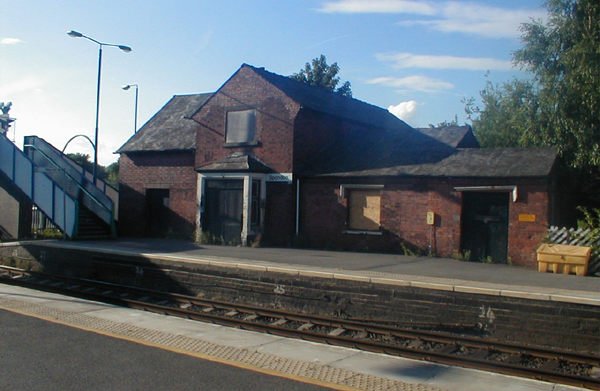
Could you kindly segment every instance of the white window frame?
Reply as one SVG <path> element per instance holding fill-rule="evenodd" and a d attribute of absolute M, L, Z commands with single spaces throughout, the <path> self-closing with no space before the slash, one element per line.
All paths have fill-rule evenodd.
<path fill-rule="evenodd" d="M 225 180 L 230 179 L 243 181 L 243 194 L 241 242 L 244 247 L 248 244 L 248 236 L 258 233 L 252 229 L 262 230 L 264 226 L 264 208 L 261 207 L 265 204 L 266 198 L 266 175 L 257 173 L 199 173 L 197 176 L 197 184 L 196 225 L 199 233 L 203 230 L 201 217 L 204 212 L 206 180 Z M 259 205 L 261 205 L 260 211 L 260 225 L 253 227 L 251 223 L 251 213 L 252 181 L 255 180 L 260 181 L 260 196 Z"/>

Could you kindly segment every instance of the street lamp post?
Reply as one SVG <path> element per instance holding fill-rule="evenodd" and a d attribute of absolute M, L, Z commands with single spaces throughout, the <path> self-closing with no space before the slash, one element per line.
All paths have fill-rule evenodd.
<path fill-rule="evenodd" d="M 129 84 L 122 87 L 123 90 L 128 90 L 132 87 L 136 88 L 135 89 L 135 100 L 134 119 L 134 135 L 137 131 L 137 126 L 138 106 L 138 94 L 139 88 L 138 84 L 133 83 L 135 84 Z"/>
<path fill-rule="evenodd" d="M 84 38 L 99 45 L 98 64 L 97 82 L 96 105 L 95 130 L 94 139 L 94 154 L 93 177 L 93 183 L 96 184 L 97 177 L 98 155 L 98 132 L 100 100 L 101 71 L 102 59 L 102 52 L 103 46 L 116 47 L 127 53 L 132 50 L 129 46 L 105 43 L 98 41 L 79 32 L 72 30 L 67 33 L 70 37 L 79 38 Z"/>

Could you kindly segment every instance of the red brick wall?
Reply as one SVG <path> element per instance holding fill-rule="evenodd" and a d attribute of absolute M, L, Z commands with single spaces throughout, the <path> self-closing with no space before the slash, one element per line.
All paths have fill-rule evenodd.
<path fill-rule="evenodd" d="M 512 264 L 535 267 L 535 252 L 547 230 L 549 215 L 549 201 L 546 182 L 537 180 L 505 181 L 487 182 L 483 180 L 455 181 L 440 179 L 420 179 L 414 178 L 391 181 L 369 182 L 386 185 L 382 191 L 381 208 L 381 219 L 382 235 L 364 235 L 343 233 L 347 217 L 346 200 L 338 198 L 340 184 L 360 184 L 358 180 L 330 181 L 306 180 L 302 182 L 301 227 L 301 235 L 308 246 L 333 249 L 360 250 L 402 252 L 402 245 L 427 253 L 430 248 L 433 253 L 443 257 L 455 256 L 460 252 L 461 240 L 462 193 L 454 191 L 455 186 L 474 186 L 510 184 L 519 186 L 519 201 L 509 203 L 509 223 L 508 256 Z M 519 214 L 536 214 L 535 223 L 519 222 Z M 436 221 L 433 227 L 426 224 L 426 215 L 428 211 L 435 211 Z"/>
<path fill-rule="evenodd" d="M 340 119 L 307 109 L 304 109 L 300 111 L 296 120 L 296 130 L 294 140 L 294 167 L 298 170 L 302 170 L 304 164 L 310 164 L 315 157 L 322 151 L 330 147 L 337 141 L 341 139 L 341 131 L 342 127 L 348 128 L 352 126 L 351 124 L 343 123 Z"/>
<path fill-rule="evenodd" d="M 522 184 L 519 188 L 519 198 L 517 202 L 513 203 L 511 201 L 509 208 L 509 236 L 508 251 L 509 257 L 512 263 L 535 268 L 537 264 L 535 255 L 535 251 L 547 233 L 547 229 L 550 224 L 550 201 L 546 183 L 540 183 Z M 531 222 L 519 221 L 519 214 L 535 215 L 535 222 Z"/>
<path fill-rule="evenodd" d="M 278 172 L 292 172 L 293 164 L 293 140 L 294 120 L 300 107 L 279 90 L 256 74 L 251 68 L 242 67 L 209 101 L 193 118 L 201 124 L 197 136 L 197 146 L 196 165 L 201 166 L 208 163 L 219 160 L 235 152 L 250 153 Z M 226 111 L 231 108 L 255 108 L 257 112 L 257 138 L 259 145 L 255 146 L 233 147 L 225 147 L 225 129 Z"/>
<path fill-rule="evenodd" d="M 119 181 L 120 200 L 119 207 L 119 234 L 123 236 L 142 236 L 146 234 L 146 189 L 153 188 L 169 189 L 169 205 L 171 212 L 167 224 L 170 231 L 179 236 L 191 237 L 195 226 L 196 212 L 196 174 L 194 170 L 194 152 L 162 152 L 158 153 L 130 154 L 121 154 L 119 169 L 120 176 Z"/>

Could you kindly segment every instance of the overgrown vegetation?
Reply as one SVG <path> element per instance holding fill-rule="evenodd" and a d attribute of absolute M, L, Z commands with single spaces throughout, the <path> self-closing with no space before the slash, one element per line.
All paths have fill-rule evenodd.
<path fill-rule="evenodd" d="M 600 249 L 599 242 L 600 244 L 600 208 L 590 208 L 578 207 L 579 212 L 581 213 L 582 217 L 577 223 L 578 228 L 590 230 L 586 236 L 590 238 L 592 243 L 592 252 L 597 254 Z"/>
<path fill-rule="evenodd" d="M 33 232 L 33 236 L 37 239 L 60 239 L 64 237 L 64 234 L 59 229 L 55 228 L 46 228 L 41 230 L 37 230 Z"/>

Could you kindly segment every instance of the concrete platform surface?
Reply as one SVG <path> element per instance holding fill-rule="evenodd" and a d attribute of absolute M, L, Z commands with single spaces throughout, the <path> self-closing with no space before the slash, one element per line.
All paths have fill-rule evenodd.
<path fill-rule="evenodd" d="M 374 283 L 407 285 L 425 288 L 482 294 L 579 303 L 600 306 L 600 277 L 540 273 L 531 269 L 501 264 L 489 264 L 461 261 L 457 259 L 383 254 L 327 251 L 281 248 L 257 248 L 205 245 L 198 245 L 189 241 L 158 239 L 122 239 L 114 241 L 42 241 L 28 242 L 34 245 L 83 249 L 94 251 L 132 255 L 141 255 L 150 259 L 160 259 L 169 261 L 225 265 L 242 268 L 267 270 L 325 278 L 356 279 Z M 16 242 L 0 244 L 6 246 L 20 244 Z"/>
<path fill-rule="evenodd" d="M 149 313 L 30 289 L 0 284 L 0 310 L 5 310 L 129 341 L 259 372 L 289 378 L 336 389 L 383 390 L 430 390 L 493 391 L 497 390 L 558 391 L 574 390 L 579 388 L 571 387 L 419 361 L 290 339 Z"/>

